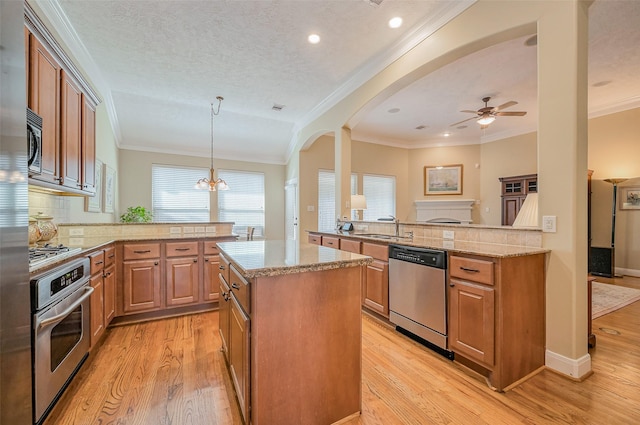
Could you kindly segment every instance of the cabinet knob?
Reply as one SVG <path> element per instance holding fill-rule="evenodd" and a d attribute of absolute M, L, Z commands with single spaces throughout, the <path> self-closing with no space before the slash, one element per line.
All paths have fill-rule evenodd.
<path fill-rule="evenodd" d="M 197 259 L 193 259 L 193 262 L 196 263 L 197 263 L 198 260 Z"/>
<path fill-rule="evenodd" d="M 157 267 L 158 263 L 157 260 L 156 262 L 155 260 L 154 265 L 156 265 Z"/>
<path fill-rule="evenodd" d="M 209 259 L 207 258 L 205 258 L 205 262 L 209 262 Z"/>
<path fill-rule="evenodd" d="M 452 287 L 454 287 L 456 285 L 452 282 L 450 282 L 449 286 Z"/>
<path fill-rule="evenodd" d="M 219 264 L 219 270 L 225 270 L 225 266 L 221 264 L 220 266 Z"/>

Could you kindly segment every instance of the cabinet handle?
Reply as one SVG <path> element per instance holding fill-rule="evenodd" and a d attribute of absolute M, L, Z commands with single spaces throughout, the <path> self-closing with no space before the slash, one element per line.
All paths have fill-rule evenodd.
<path fill-rule="evenodd" d="M 156 262 L 155 260 L 154 265 L 156 265 L 157 267 L 158 263 L 157 260 Z"/>
<path fill-rule="evenodd" d="M 225 266 L 222 264 L 219 265 L 219 270 L 225 270 Z"/>
<path fill-rule="evenodd" d="M 152 251 L 148 250 L 134 250 L 134 253 L 139 254 L 149 253 Z"/>
<path fill-rule="evenodd" d="M 103 276 L 104 278 L 109 277 L 112 273 L 110 272 L 108 273 L 104 273 Z"/>
<path fill-rule="evenodd" d="M 189 248 L 176 248 L 176 251 L 188 251 L 191 249 Z"/>
<path fill-rule="evenodd" d="M 110 258 L 110 259 L 115 257 L 115 254 L 112 254 L 107 257 Z"/>
<path fill-rule="evenodd" d="M 97 265 L 103 264 L 103 261 L 99 261 L 94 264 Z"/>
<path fill-rule="evenodd" d="M 456 285 L 452 282 L 450 282 L 449 286 L 452 287 L 454 287 Z"/>
<path fill-rule="evenodd" d="M 472 269 L 460 266 L 460 269 L 464 271 L 472 273 L 477 273 L 481 271 L 477 269 Z"/>
<path fill-rule="evenodd" d="M 239 290 L 240 290 L 240 286 L 236 283 L 233 283 L 231 284 L 232 288 Z"/>
<path fill-rule="evenodd" d="M 209 259 L 207 258 L 205 258 L 205 262 L 209 262 Z"/>
<path fill-rule="evenodd" d="M 198 260 L 197 259 L 193 259 L 193 262 L 196 263 L 197 263 Z"/>

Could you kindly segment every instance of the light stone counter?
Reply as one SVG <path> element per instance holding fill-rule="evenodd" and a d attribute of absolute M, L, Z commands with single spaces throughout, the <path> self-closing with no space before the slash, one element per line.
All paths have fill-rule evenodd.
<path fill-rule="evenodd" d="M 349 267 L 355 267 L 369 264 L 374 260 L 370 257 L 297 241 L 269 240 L 262 241 L 218 242 L 218 247 L 239 270 L 244 277 L 248 279 L 263 276 L 274 276 L 313 271 L 328 270 Z"/>

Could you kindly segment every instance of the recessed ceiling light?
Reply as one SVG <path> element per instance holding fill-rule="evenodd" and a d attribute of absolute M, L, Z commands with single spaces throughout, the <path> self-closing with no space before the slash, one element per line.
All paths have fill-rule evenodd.
<path fill-rule="evenodd" d="M 443 133 L 444 138 L 445 137 L 449 137 L 451 134 L 448 132 L 444 132 L 446 133 Z"/>
<path fill-rule="evenodd" d="M 320 36 L 317 34 L 310 34 L 308 37 L 308 42 L 312 44 L 318 44 L 320 41 Z"/>
<path fill-rule="evenodd" d="M 402 24 L 403 21 L 401 17 L 393 17 L 395 18 L 391 18 L 388 23 L 389 27 L 395 29 L 395 28 L 399 28 Z"/>

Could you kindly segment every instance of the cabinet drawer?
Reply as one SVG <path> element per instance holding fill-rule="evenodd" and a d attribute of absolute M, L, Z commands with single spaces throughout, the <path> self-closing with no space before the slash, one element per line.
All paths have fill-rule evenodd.
<path fill-rule="evenodd" d="M 204 244 L 204 254 L 207 255 L 215 255 L 219 254 L 219 250 L 215 241 L 205 241 Z"/>
<path fill-rule="evenodd" d="M 337 249 L 339 249 L 339 242 L 340 242 L 339 238 L 324 236 L 322 238 L 322 246 L 331 247 Z"/>
<path fill-rule="evenodd" d="M 228 285 L 230 281 L 230 263 L 229 261 L 224 255 L 220 254 L 219 257 L 220 264 L 219 267 L 219 271 L 220 275 L 224 278 Z"/>
<path fill-rule="evenodd" d="M 322 238 L 320 235 L 310 234 L 308 237 L 308 242 L 312 244 L 321 245 L 322 243 Z"/>
<path fill-rule="evenodd" d="M 105 258 L 104 251 L 100 250 L 89 255 L 90 263 L 90 274 L 93 275 L 103 270 L 104 266 L 104 260 Z"/>
<path fill-rule="evenodd" d="M 450 276 L 485 284 L 490 285 L 494 285 L 494 264 L 490 261 L 454 256 L 450 256 Z"/>
<path fill-rule="evenodd" d="M 386 245 L 375 244 L 364 242 L 362 244 L 362 254 L 384 261 L 388 261 L 388 246 Z"/>
<path fill-rule="evenodd" d="M 114 264 L 115 262 L 115 248 L 112 246 L 110 246 L 106 248 L 105 247 L 104 252 L 105 258 L 104 267 L 106 268 Z"/>
<path fill-rule="evenodd" d="M 360 249 L 361 243 L 360 241 L 351 240 L 347 239 L 340 239 L 340 249 L 346 251 L 354 253 L 360 253 Z"/>
<path fill-rule="evenodd" d="M 141 259 L 160 258 L 160 243 L 152 243 L 150 244 L 125 244 L 123 248 L 123 260 L 129 260 Z"/>
<path fill-rule="evenodd" d="M 245 312 L 250 313 L 250 302 L 249 284 L 240 274 L 235 268 L 236 267 L 231 266 L 230 280 L 229 284 L 231 291 L 235 296 Z"/>
<path fill-rule="evenodd" d="M 166 248 L 166 256 L 171 257 L 192 256 L 198 254 L 198 242 L 193 241 L 191 242 L 167 242 L 165 246 Z"/>

